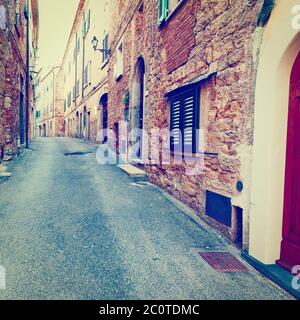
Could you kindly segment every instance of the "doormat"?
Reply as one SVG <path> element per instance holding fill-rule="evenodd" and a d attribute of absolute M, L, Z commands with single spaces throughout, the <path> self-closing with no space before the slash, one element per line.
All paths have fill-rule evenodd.
<path fill-rule="evenodd" d="M 236 258 L 231 254 L 228 252 L 199 252 L 199 255 L 214 269 L 220 272 L 249 272 L 248 268 L 244 265 Z"/>

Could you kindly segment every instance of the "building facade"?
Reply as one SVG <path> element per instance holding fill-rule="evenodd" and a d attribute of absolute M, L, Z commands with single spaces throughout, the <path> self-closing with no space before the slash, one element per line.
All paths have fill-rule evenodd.
<path fill-rule="evenodd" d="M 111 26 L 110 30 L 112 54 L 110 60 L 108 118 L 109 128 L 115 131 L 120 121 L 126 121 L 127 133 L 123 141 L 118 141 L 119 153 L 125 152 L 126 161 L 144 166 L 150 180 L 193 208 L 205 220 L 222 231 L 241 247 L 248 248 L 250 197 L 249 199 L 251 157 L 253 136 L 253 113 L 255 73 L 255 63 L 253 57 L 253 39 L 264 1 L 157 1 L 120 1 L 114 0 L 111 9 Z M 160 131 L 160 138 L 156 139 L 154 130 Z M 139 129 L 144 131 L 140 137 L 135 132 Z M 159 141 L 153 145 L 152 139 Z M 129 97 L 128 104 L 125 97 Z"/>
<path fill-rule="evenodd" d="M 32 112 L 34 108 L 34 93 L 33 76 L 31 72 L 35 62 L 37 48 L 38 34 L 38 1 L 34 0 L 29 1 L 21 0 L 0 0 L 0 36 L 1 40 L 0 45 L 0 159 L 9 160 L 19 152 L 20 148 L 28 142 L 33 133 L 33 123 Z M 28 65 L 32 67 L 27 69 Z M 27 98 L 29 103 L 27 104 Z"/>
<path fill-rule="evenodd" d="M 88 1 L 80 1 L 62 63 L 62 67 L 64 74 L 64 118 L 65 132 L 66 136 L 89 140 L 95 142 L 104 138 L 97 137 L 97 133 L 101 128 L 106 111 L 108 72 L 108 58 L 107 54 L 94 50 L 92 41 L 94 38 L 101 44 L 108 42 L 108 23 L 110 8 L 110 1 L 102 0 L 100 1 L 90 0 Z M 98 15 L 102 15 L 100 19 Z"/>
<path fill-rule="evenodd" d="M 252 257 L 265 264 L 278 264 L 291 271 L 293 266 L 300 264 L 299 204 L 297 165 L 297 136 L 295 122 L 297 118 L 299 55 L 299 7 L 296 1 L 194 1 L 190 0 L 172 1 L 125 1 L 113 1 L 111 8 L 110 46 L 111 50 L 109 81 L 108 126 L 117 136 L 120 131 L 120 123 L 125 121 L 126 135 L 114 140 L 115 148 L 130 163 L 144 166 L 150 180 L 193 208 L 201 218 L 221 231 Z M 156 140 L 154 129 L 161 130 L 160 138 Z M 138 136 L 132 130 L 143 129 L 144 133 Z M 283 37 L 281 30 L 285 30 L 287 37 Z M 199 171 L 194 169 L 201 166 Z"/>
<path fill-rule="evenodd" d="M 256 260 L 264 265 L 277 264 L 291 271 L 293 266 L 300 263 L 300 243 L 298 169 L 298 140 L 297 127 L 299 95 L 299 51 L 300 9 L 297 1 L 253 0 L 219 1 L 167 0 L 125 0 L 89 1 L 80 2 L 63 61 L 65 101 L 65 135 L 108 144 L 124 161 L 143 168 L 151 181 L 191 207 L 205 221 L 221 231 L 239 247 L 247 252 L 248 258 Z M 91 47 L 95 34 L 99 40 L 102 57 Z M 102 12 L 100 24 L 95 12 Z"/>
<path fill-rule="evenodd" d="M 59 67 L 55 67 L 50 70 L 45 76 L 38 80 L 37 87 L 36 108 L 35 117 L 36 115 L 35 125 L 35 129 L 36 137 L 45 137 L 64 136 L 64 101 L 63 70 Z"/>

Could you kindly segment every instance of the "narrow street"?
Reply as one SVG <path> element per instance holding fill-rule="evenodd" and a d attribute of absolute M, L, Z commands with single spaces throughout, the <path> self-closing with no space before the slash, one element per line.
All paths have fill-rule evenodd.
<path fill-rule="evenodd" d="M 6 290 L 0 290 L 0 299 L 265 299 L 290 299 L 291 297 L 248 265 L 249 272 L 241 273 L 223 273 L 213 270 L 196 252 L 201 251 L 229 251 L 239 258 L 239 252 L 226 240 L 210 228 L 196 223 L 174 202 L 155 186 L 137 184 L 116 166 L 108 165 L 102 166 L 97 163 L 95 155 L 96 146 L 70 138 L 39 138 L 31 145 L 33 151 L 26 151 L 18 158 L 9 164 L 9 169 L 13 174 L 9 180 L 0 182 L 2 186 L 0 196 L 0 263 L 6 270 Z M 73 152 L 88 152 L 82 155 L 64 155 Z"/>

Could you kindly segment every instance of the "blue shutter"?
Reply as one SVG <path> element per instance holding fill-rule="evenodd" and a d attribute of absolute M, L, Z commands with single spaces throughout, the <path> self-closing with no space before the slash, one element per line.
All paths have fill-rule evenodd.
<path fill-rule="evenodd" d="M 171 125 L 170 127 L 172 136 L 171 137 L 171 150 L 174 151 L 181 151 L 181 143 L 182 145 L 181 136 L 181 121 L 182 123 L 181 117 L 182 119 L 181 112 L 181 101 L 180 97 L 176 97 L 178 98 L 173 98 L 171 102 Z"/>
<path fill-rule="evenodd" d="M 160 24 L 167 18 L 168 14 L 168 7 L 169 3 L 168 0 L 158 0 L 158 23 Z"/>

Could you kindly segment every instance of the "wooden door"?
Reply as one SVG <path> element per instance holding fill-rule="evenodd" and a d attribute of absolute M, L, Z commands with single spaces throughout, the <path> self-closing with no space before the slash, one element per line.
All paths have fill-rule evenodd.
<path fill-rule="evenodd" d="M 300 53 L 299 53 L 294 64 L 291 75 L 290 84 L 289 110 L 288 119 L 287 147 L 286 160 L 285 190 L 284 197 L 283 228 L 283 238 L 281 246 L 281 254 L 279 264 L 289 270 L 292 270 L 293 266 L 300 265 Z"/>

